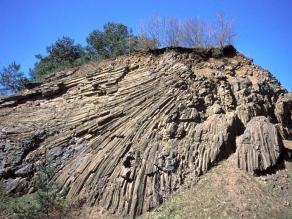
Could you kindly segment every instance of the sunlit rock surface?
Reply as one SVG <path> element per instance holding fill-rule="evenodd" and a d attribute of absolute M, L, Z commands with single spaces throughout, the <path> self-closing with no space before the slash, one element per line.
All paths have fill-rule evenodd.
<path fill-rule="evenodd" d="M 119 215 L 138 215 L 157 206 L 171 194 L 192 185 L 196 179 L 222 160 L 234 155 L 234 161 L 238 167 L 257 174 L 274 167 L 286 149 L 282 147 L 282 139 L 292 140 L 291 109 L 292 97 L 269 72 L 253 64 L 252 60 L 235 51 L 233 47 L 227 47 L 223 49 L 195 49 L 169 48 L 123 56 L 97 63 L 90 63 L 80 67 L 52 74 L 43 83 L 32 85 L 32 88 L 17 94 L 0 99 L 0 181 L 7 192 L 19 195 L 33 191 L 38 166 L 44 161 L 44 156 L 51 160 L 56 172 L 53 180 L 57 180 L 62 187 L 68 189 L 67 198 L 71 201 L 79 200 L 86 205 L 95 205 L 103 207 Z"/>

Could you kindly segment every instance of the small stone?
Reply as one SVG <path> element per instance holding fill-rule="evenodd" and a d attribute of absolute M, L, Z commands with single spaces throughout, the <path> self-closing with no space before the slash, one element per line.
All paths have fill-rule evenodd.
<path fill-rule="evenodd" d="M 88 140 L 93 137 L 92 136 L 91 134 L 90 134 L 88 134 L 84 136 L 84 139 Z"/>

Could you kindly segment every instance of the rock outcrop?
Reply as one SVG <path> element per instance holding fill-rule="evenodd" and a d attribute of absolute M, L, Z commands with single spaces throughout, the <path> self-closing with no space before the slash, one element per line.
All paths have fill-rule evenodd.
<path fill-rule="evenodd" d="M 236 152 L 236 160 L 238 167 L 253 173 L 263 172 L 276 165 L 277 162 L 281 153 L 282 147 L 280 140 L 278 136 L 278 132 L 275 125 L 271 124 L 266 117 L 260 116 L 259 117 L 255 117 L 250 120 L 247 125 L 243 135 L 237 137 L 236 142 L 237 149 Z"/>
<path fill-rule="evenodd" d="M 282 124 L 278 127 L 280 128 L 280 132 L 284 139 L 287 139 L 292 140 L 292 97 L 292 93 L 287 93 L 282 95 L 278 98 L 278 99 L 275 106 L 275 114 L 279 123 Z"/>
<path fill-rule="evenodd" d="M 67 198 L 73 202 L 77 200 L 81 201 L 86 205 L 97 205 L 105 208 L 116 214 L 136 216 L 157 206 L 171 194 L 192 185 L 200 175 L 222 160 L 226 159 L 231 155 L 235 155 L 239 167 L 255 173 L 259 173 L 275 166 L 283 153 L 282 139 L 291 140 L 291 96 L 269 72 L 253 64 L 251 59 L 245 57 L 230 46 L 223 49 L 195 49 L 169 48 L 134 54 L 87 65 L 50 75 L 44 82 L 32 85 L 31 88 L 17 94 L 0 98 L 0 180 L 7 192 L 19 195 L 34 191 L 34 183 L 39 166 L 43 163 L 45 158 L 51 160 L 56 171 L 54 179 L 68 191 Z"/>

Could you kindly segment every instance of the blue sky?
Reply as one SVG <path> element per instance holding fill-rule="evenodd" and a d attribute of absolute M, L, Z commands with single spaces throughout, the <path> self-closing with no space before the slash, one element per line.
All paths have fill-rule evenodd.
<path fill-rule="evenodd" d="M 46 47 L 52 43 L 59 37 L 66 35 L 70 36 L 77 42 L 85 45 L 86 36 L 94 29 L 102 29 L 103 24 L 109 21 L 120 22 L 134 28 L 141 22 L 154 14 L 159 14 L 163 16 L 174 16 L 182 18 L 198 17 L 204 19 L 212 19 L 218 11 L 224 12 L 227 17 L 234 20 L 235 31 L 238 35 L 234 43 L 236 48 L 247 56 L 252 57 L 255 63 L 260 65 L 273 73 L 285 88 L 292 91 L 292 70 L 291 66 L 292 48 L 292 0 L 286 0 L 142 0 L 138 1 L 130 0 L 117 1 L 111 0 L 103 1 L 83 0 L 0 0 L 0 68 L 15 61 L 21 65 L 23 71 L 27 72 L 33 65 L 36 60 L 34 54 L 45 54 Z"/>

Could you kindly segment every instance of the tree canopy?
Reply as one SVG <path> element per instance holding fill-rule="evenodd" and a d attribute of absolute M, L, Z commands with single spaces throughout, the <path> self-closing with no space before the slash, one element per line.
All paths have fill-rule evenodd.
<path fill-rule="evenodd" d="M 191 48 L 202 47 L 200 48 L 219 47 L 223 47 L 227 45 L 232 43 L 235 36 L 233 28 L 232 22 L 225 17 L 223 13 L 219 13 L 214 21 L 207 21 L 196 18 L 184 19 L 179 19 L 175 17 L 163 17 L 156 15 L 151 17 L 140 25 L 140 35 L 146 38 L 150 42 L 154 42 L 156 47 L 178 47 L 176 46 Z"/>
<path fill-rule="evenodd" d="M 99 56 L 101 58 L 108 58 L 126 54 L 133 50 L 135 46 L 136 42 L 136 38 L 132 34 L 128 27 L 122 24 L 109 22 L 104 25 L 103 31 L 95 30 L 91 32 L 87 38 L 87 42 L 89 46 L 88 48 L 95 56 Z"/>
<path fill-rule="evenodd" d="M 7 67 L 3 67 L 2 71 L 0 73 L 0 95 L 4 95 L 14 93 L 19 91 L 23 89 L 24 86 L 28 79 L 25 77 L 23 72 L 21 71 L 20 70 L 21 66 L 20 65 L 15 63 L 15 62 L 10 63 Z"/>
<path fill-rule="evenodd" d="M 85 56 L 85 52 L 80 44 L 74 44 L 74 40 L 69 37 L 65 36 L 60 38 L 54 43 L 51 46 L 47 47 L 47 56 L 35 55 L 38 60 L 35 64 L 34 68 L 30 74 L 34 79 L 39 80 L 44 78 L 48 74 L 54 71 L 63 69 L 66 67 L 71 67 L 75 65 L 77 61 Z"/>

